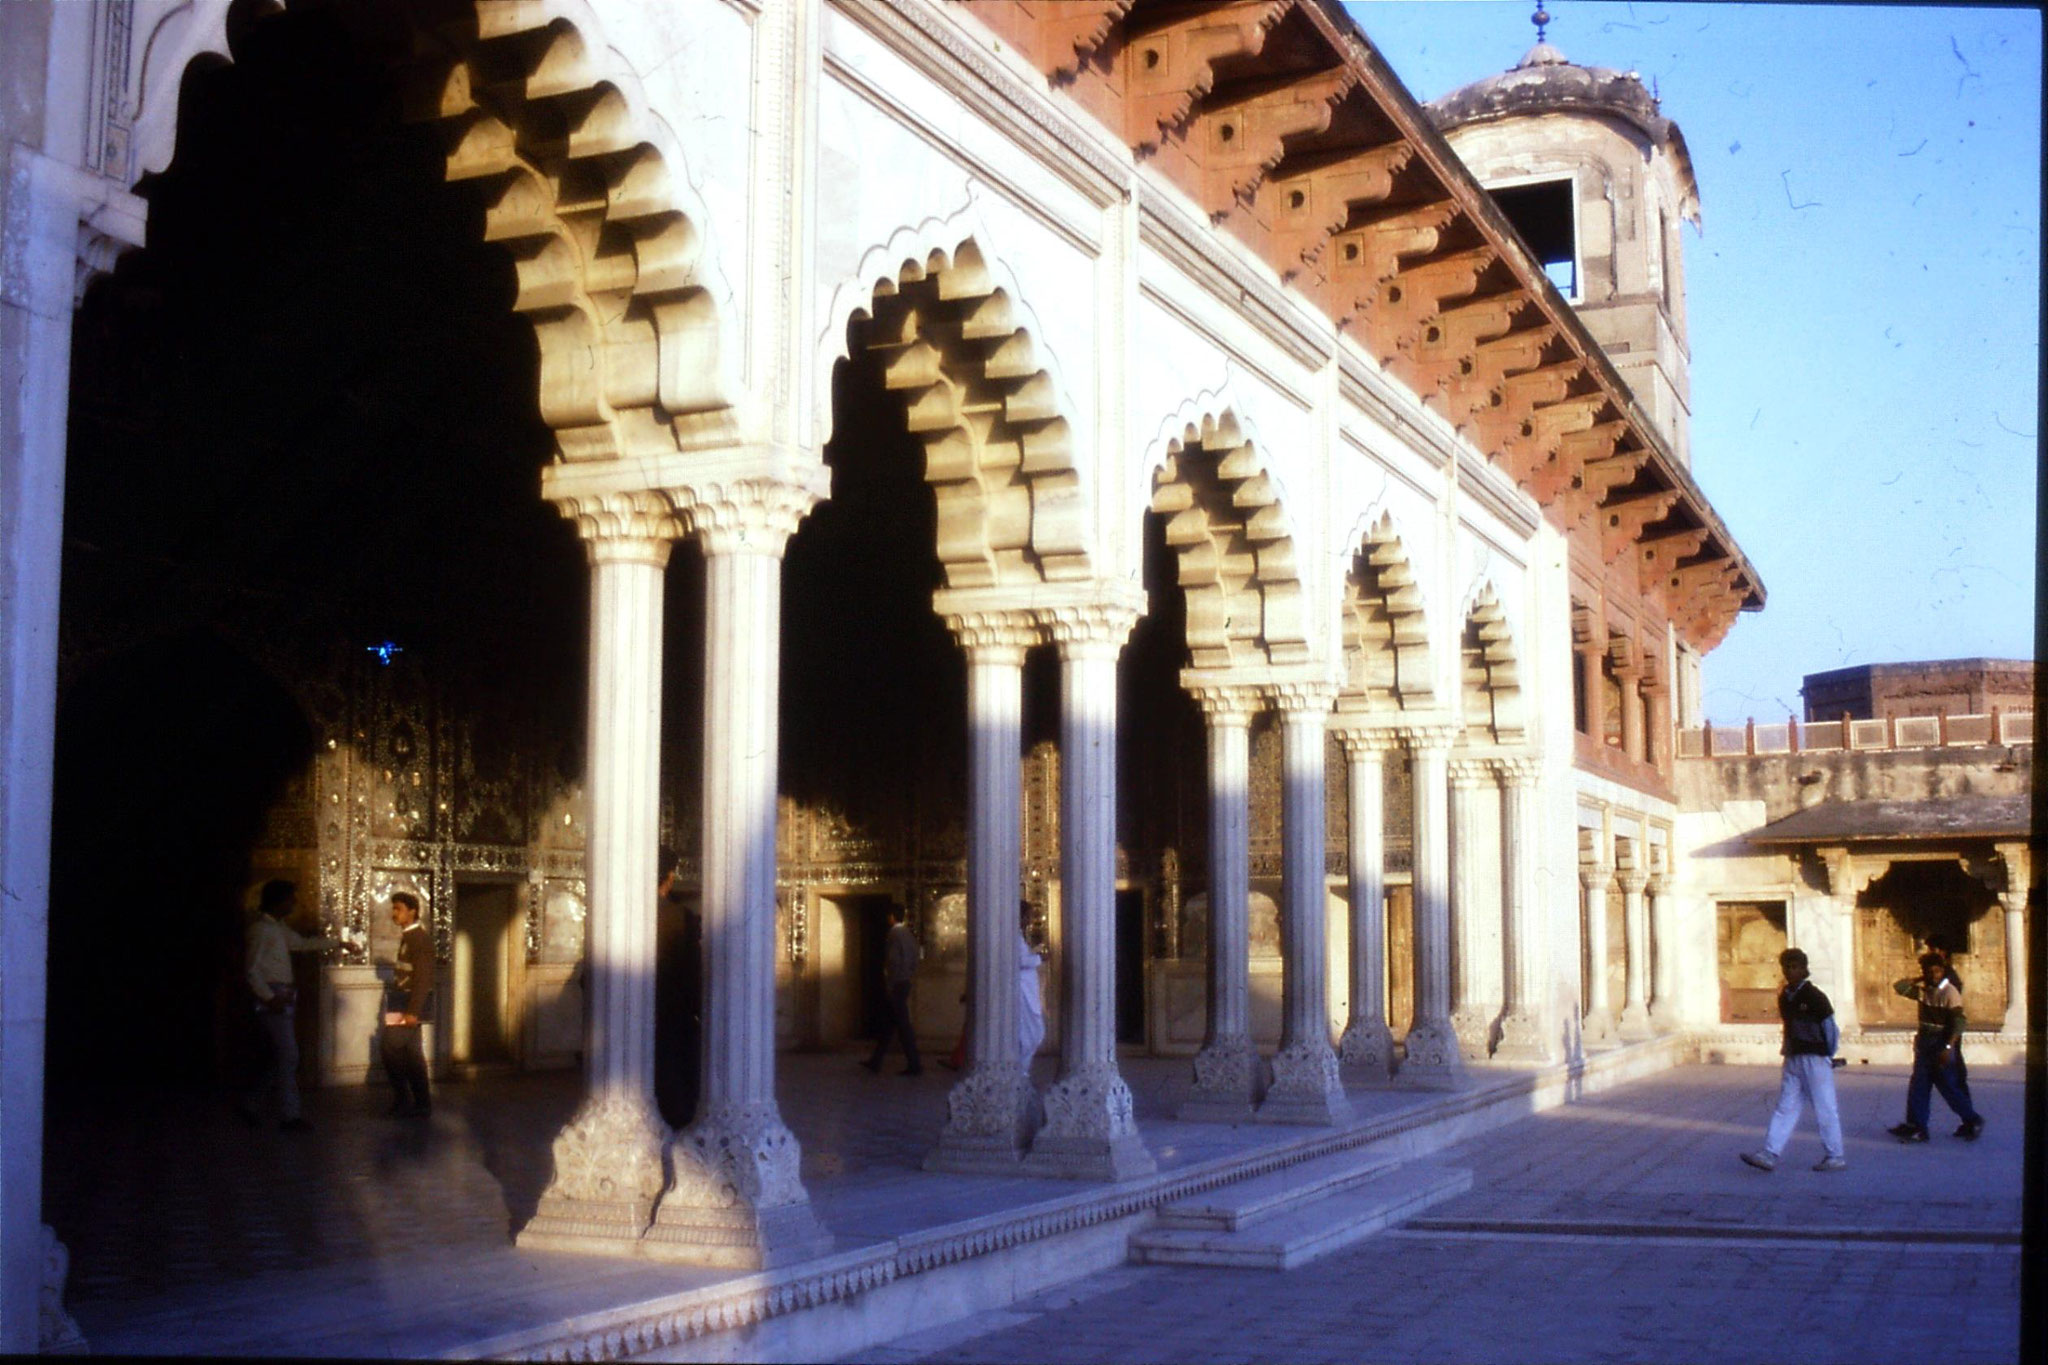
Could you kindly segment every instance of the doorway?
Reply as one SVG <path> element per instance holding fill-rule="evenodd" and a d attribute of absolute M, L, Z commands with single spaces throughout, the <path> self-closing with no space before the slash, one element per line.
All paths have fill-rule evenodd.
<path fill-rule="evenodd" d="M 1144 990 L 1145 944 L 1144 922 L 1145 896 L 1141 889 L 1129 889 L 1115 892 L 1116 934 L 1116 1006 L 1117 1040 L 1120 1045 L 1143 1046 L 1146 1041 L 1145 999 Z"/>
<path fill-rule="evenodd" d="M 449 1062 L 468 1071 L 507 1070 L 517 1065 L 518 982 L 524 963 L 524 937 L 517 882 L 457 880 L 450 974 L 452 990 L 448 1017 L 451 1031 Z"/>
<path fill-rule="evenodd" d="M 896 898 L 886 893 L 850 893 L 820 896 L 820 933 L 818 1042 L 828 1047 L 878 1039 L 889 1026 L 889 1009 L 882 971 L 891 908 L 897 904 Z"/>

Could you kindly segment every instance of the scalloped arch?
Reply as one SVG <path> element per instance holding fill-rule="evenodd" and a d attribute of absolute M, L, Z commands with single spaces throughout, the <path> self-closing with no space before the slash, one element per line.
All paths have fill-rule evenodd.
<path fill-rule="evenodd" d="M 1405 710 L 1433 705 L 1436 696 L 1425 598 L 1393 510 L 1378 507 L 1361 518 L 1348 543 L 1342 603 L 1342 634 L 1345 668 L 1344 694 L 1364 700 L 1364 710 Z"/>
<path fill-rule="evenodd" d="M 440 125 L 447 140 L 446 179 L 478 181 L 486 202 L 485 240 L 500 243 L 512 257 L 518 285 L 514 307 L 533 324 L 541 353 L 539 405 L 564 460 L 661 454 L 727 443 L 735 432 L 724 348 L 731 291 L 709 266 L 700 230 L 709 215 L 685 177 L 670 172 L 683 164 L 674 130 L 649 108 L 641 81 L 619 50 L 602 42 L 600 24 L 586 0 L 533 0 L 511 5 L 477 0 L 470 25 L 425 27 L 409 78 L 408 118 Z M 163 172 L 174 156 L 183 73 L 197 61 L 234 61 L 229 41 L 230 0 L 189 0 L 163 16 L 143 41 L 140 75 L 132 99 L 131 157 L 140 174 Z"/>
<path fill-rule="evenodd" d="M 1513 630 L 1492 579 L 1481 579 L 1468 599 L 1460 633 L 1461 697 L 1466 738 L 1512 745 L 1526 738 L 1524 703 L 1519 677 L 1519 657 Z"/>
<path fill-rule="evenodd" d="M 1157 442 L 1158 458 L 1145 461 L 1153 483 L 1145 507 L 1165 518 L 1165 542 L 1174 551 L 1178 582 L 1186 598 L 1186 643 L 1193 667 L 1209 669 L 1260 663 L 1297 664 L 1309 661 L 1306 598 L 1295 534 L 1285 511 L 1284 493 L 1233 407 L 1208 405 L 1209 394 L 1184 405 Z"/>
<path fill-rule="evenodd" d="M 886 241 L 865 251 L 852 274 L 833 290 L 814 348 L 815 388 L 811 398 L 815 429 L 822 443 L 831 440 L 835 416 L 831 390 L 834 364 L 851 357 L 851 324 L 872 313 L 873 299 L 900 286 L 906 266 L 916 266 L 930 273 L 949 268 L 961 257 L 960 267 L 974 273 L 958 282 L 957 288 L 971 284 L 985 292 L 1003 291 L 1016 316 L 1018 329 L 1030 338 L 1036 363 L 1044 370 L 1061 413 L 1077 412 L 1060 358 L 1042 339 L 1047 334 L 1002 246 L 1002 234 L 983 211 L 984 190 L 978 181 L 967 181 L 965 202 L 957 210 L 896 229 Z"/>
<path fill-rule="evenodd" d="M 901 241 L 869 253 L 863 272 L 864 289 L 835 297 L 834 311 L 845 344 L 831 353 L 834 361 L 850 356 L 855 340 L 879 360 L 884 386 L 903 397 L 907 427 L 924 444 L 926 477 L 937 507 L 937 551 L 949 588 L 1086 580 L 1094 576 L 1087 513 L 1063 391 L 1035 339 L 1035 321 L 1017 300 L 1007 273 L 992 267 L 973 238 L 898 258 L 893 252 L 914 249 Z"/>

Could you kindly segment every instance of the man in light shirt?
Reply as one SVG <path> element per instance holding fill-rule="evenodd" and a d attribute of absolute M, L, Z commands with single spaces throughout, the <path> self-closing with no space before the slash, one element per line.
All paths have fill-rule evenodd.
<path fill-rule="evenodd" d="M 276 1099 L 283 1131 L 308 1131 L 311 1126 L 302 1116 L 296 1073 L 299 1059 L 295 1018 L 295 993 L 290 953 L 316 951 L 340 946 L 334 938 L 299 935 L 284 922 L 296 910 L 295 883 L 275 878 L 262 887 L 259 913 L 248 928 L 245 945 L 245 978 L 255 1003 L 255 1016 L 264 1039 L 266 1071 L 240 1106 L 244 1119 L 253 1126 L 260 1123 L 256 1094 L 266 1080 Z"/>

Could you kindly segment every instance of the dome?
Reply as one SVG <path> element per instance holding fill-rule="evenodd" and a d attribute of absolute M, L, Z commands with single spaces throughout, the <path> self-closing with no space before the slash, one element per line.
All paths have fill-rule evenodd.
<path fill-rule="evenodd" d="M 1571 114 L 1619 121 L 1633 128 L 1652 145 L 1673 155 L 1685 199 L 1680 211 L 1696 225 L 1699 220 L 1698 192 L 1686 144 L 1676 124 L 1662 115 L 1659 104 L 1636 73 L 1576 65 L 1548 41 L 1538 41 L 1511 70 L 1466 85 L 1422 106 L 1440 133 L 1486 121 L 1551 114 Z"/>

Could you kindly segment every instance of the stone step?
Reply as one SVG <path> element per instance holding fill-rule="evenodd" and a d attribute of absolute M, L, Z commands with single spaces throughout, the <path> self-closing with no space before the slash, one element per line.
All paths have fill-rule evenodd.
<path fill-rule="evenodd" d="M 1379 1175 L 1396 1164 L 1392 1158 L 1366 1156 L 1354 1150 L 1294 1164 L 1179 1200 L 1158 1210 L 1157 1226 L 1212 1231 L 1232 1231 L 1284 1213 Z"/>
<path fill-rule="evenodd" d="M 1159 1226 L 1132 1235 L 1130 1258 L 1140 1264 L 1179 1264 L 1279 1270 L 1290 1269 L 1353 1244 L 1428 1207 L 1471 1189 L 1471 1170 L 1411 1163 L 1384 1171 L 1360 1184 L 1335 1188 L 1314 1200 L 1233 1230 Z"/>

